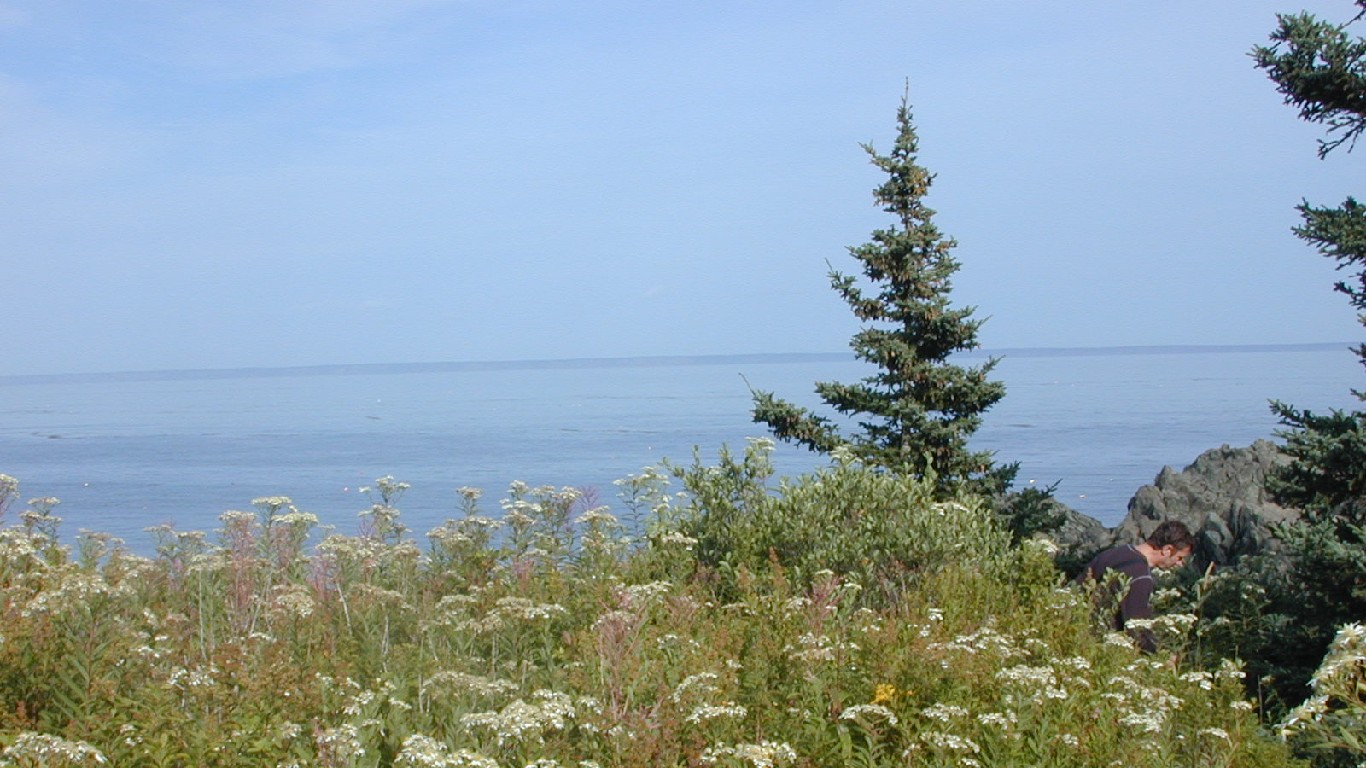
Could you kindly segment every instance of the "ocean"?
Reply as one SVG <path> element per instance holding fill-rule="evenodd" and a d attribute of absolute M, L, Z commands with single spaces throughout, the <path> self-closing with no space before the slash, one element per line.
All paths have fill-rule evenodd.
<path fill-rule="evenodd" d="M 767 434 L 750 420 L 750 386 L 815 407 L 814 381 L 855 381 L 872 372 L 846 354 L 826 355 L 768 355 L 391 365 L 0 377 L 0 472 L 20 480 L 20 498 L 3 523 L 12 523 L 31 497 L 56 497 L 65 541 L 83 529 L 111 533 L 143 553 L 152 547 L 146 527 L 168 523 L 178 530 L 213 530 L 225 510 L 250 510 L 254 497 L 284 495 L 342 533 L 355 533 L 370 501 L 360 490 L 384 475 L 412 485 L 398 503 L 404 522 L 417 537 L 459 513 L 457 487 L 481 487 L 483 512 L 495 515 L 510 481 L 590 489 L 605 503 L 616 501 L 614 481 L 665 461 L 714 460 L 722 445 L 741 452 L 748 438 Z M 1007 397 L 986 414 L 973 446 L 1020 464 L 1019 484 L 1057 482 L 1060 501 L 1111 526 L 1124 516 L 1129 498 L 1167 465 L 1183 468 L 1205 450 L 1272 437 L 1277 424 L 1267 405 L 1272 398 L 1315 410 L 1356 407 L 1361 370 L 1347 343 L 1291 346 L 1003 350 L 993 376 L 1007 384 Z M 778 444 L 774 461 L 785 475 L 808 471 L 824 460 L 794 446 Z M 976 353 L 959 362 L 981 364 Z"/>

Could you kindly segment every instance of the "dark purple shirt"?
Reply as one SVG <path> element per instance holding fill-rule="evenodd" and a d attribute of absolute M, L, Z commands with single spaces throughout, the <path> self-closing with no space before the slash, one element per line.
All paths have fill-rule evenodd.
<path fill-rule="evenodd" d="M 1117 571 L 1129 577 L 1128 586 L 1121 591 L 1101 589 L 1097 594 L 1097 606 L 1114 607 L 1113 612 L 1107 618 L 1110 629 L 1117 631 L 1124 631 L 1130 619 L 1147 619 L 1152 617 L 1151 599 L 1154 589 L 1154 580 L 1146 558 L 1130 544 L 1103 551 L 1092 560 L 1080 576 L 1079 581 L 1084 582 L 1088 580 L 1104 585 L 1109 571 Z M 1131 632 L 1144 651 L 1150 653 L 1156 650 L 1156 639 L 1149 630 Z"/>

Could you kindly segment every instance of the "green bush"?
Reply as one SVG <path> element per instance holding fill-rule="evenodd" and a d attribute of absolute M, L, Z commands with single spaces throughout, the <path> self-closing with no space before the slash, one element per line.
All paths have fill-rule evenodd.
<path fill-rule="evenodd" d="M 935 501 L 935 481 L 862 466 L 848 450 L 835 449 L 832 466 L 769 488 L 771 441 L 751 440 L 741 461 L 722 450 L 717 466 L 705 466 L 696 458 L 692 466 L 675 471 L 691 498 L 678 529 L 694 540 L 697 562 L 720 579 L 724 589 L 733 592 L 741 573 L 764 574 L 776 568 L 801 587 L 808 587 L 824 574 L 832 574 L 867 591 L 870 598 L 885 601 L 896 599 L 915 575 L 954 564 L 991 570 L 1000 568 L 1010 560 L 1010 537 L 980 500 L 965 496 L 949 501 Z"/>

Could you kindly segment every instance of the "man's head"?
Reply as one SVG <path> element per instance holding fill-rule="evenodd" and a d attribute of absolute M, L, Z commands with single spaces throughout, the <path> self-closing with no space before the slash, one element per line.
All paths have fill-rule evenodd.
<path fill-rule="evenodd" d="M 1180 567 L 1193 552 L 1195 540 L 1193 535 L 1185 524 L 1179 521 L 1167 521 L 1162 523 L 1149 535 L 1145 541 L 1150 566 L 1165 569 Z"/>

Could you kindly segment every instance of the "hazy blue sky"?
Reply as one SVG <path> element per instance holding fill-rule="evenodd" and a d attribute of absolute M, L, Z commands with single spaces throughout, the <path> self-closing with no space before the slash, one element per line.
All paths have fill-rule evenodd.
<path fill-rule="evenodd" d="M 1316 128 L 1300 123 L 1246 54 L 1275 27 L 1275 12 L 1306 9 L 1340 20 L 1353 12 L 1349 0 L 1040 0 L 641 2 L 478 0 L 234 0 L 0 0 L 0 280 L 6 296 L 0 374 L 358 363 L 844 350 L 855 325 L 825 278 L 826 262 L 852 269 L 846 249 L 889 221 L 870 202 L 878 178 L 858 144 L 890 145 L 897 103 L 907 82 L 942 229 L 959 241 L 955 300 L 989 318 L 980 337 L 985 347 L 1285 343 L 1359 340 L 1362 334 L 1348 303 L 1331 292 L 1332 266 L 1290 235 L 1300 198 L 1327 204 L 1360 193 L 1360 154 L 1315 158 Z"/>

